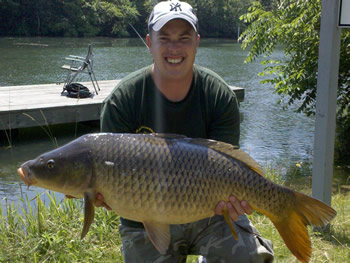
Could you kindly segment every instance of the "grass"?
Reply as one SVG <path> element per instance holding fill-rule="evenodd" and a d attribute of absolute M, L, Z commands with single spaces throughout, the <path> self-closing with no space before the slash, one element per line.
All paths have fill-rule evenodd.
<path fill-rule="evenodd" d="M 83 221 L 83 204 L 80 200 L 66 199 L 59 201 L 56 197 L 54 193 L 46 192 L 51 202 L 45 205 L 40 196 L 37 196 L 35 205 L 27 199 L 21 200 L 22 203 L 16 207 L 12 204 L 8 204 L 1 213 L 0 228 L 0 262 L 113 262 L 122 262 L 122 257 L 120 252 L 121 242 L 118 233 L 118 229 L 119 219 L 117 215 L 99 207 L 95 216 L 95 223 L 93 223 L 87 236 L 84 240 L 80 240 L 80 233 L 82 229 Z"/>
<path fill-rule="evenodd" d="M 5 126 L 4 126 L 2 122 L 1 121 L 1 125 L 0 127 L 3 131 L 0 130 L 0 133 L 3 133 L 4 136 L 5 134 L 6 139 L 6 143 L 7 141 L 8 145 L 4 147 L 0 147 L 1 150 L 1 148 L 4 149 L 11 149 L 12 147 L 12 141 L 11 130 L 10 126 L 9 129 L 4 129 Z M 2 135 L 2 134 L 0 134 L 0 140 Z"/>
<path fill-rule="evenodd" d="M 90 230 L 85 239 L 80 240 L 80 235 L 83 223 L 83 205 L 82 200 L 67 199 L 59 200 L 54 193 L 46 192 L 50 202 L 46 205 L 38 194 L 33 204 L 26 196 L 18 205 L 8 204 L 0 206 L 0 262 L 123 262 L 121 251 L 121 241 L 118 233 L 119 217 L 114 213 L 101 208 L 96 209 L 95 221 L 91 226 Z M 338 186 L 334 192 L 332 199 L 332 205 L 337 211 L 337 216 L 332 222 L 329 231 L 317 231 L 310 229 L 313 251 L 311 262 L 349 262 L 350 254 L 350 193 L 342 192 Z M 298 262 L 287 248 L 269 219 L 262 215 L 255 213 L 249 218 L 263 236 L 273 241 L 276 258 L 274 262 Z M 294 179 L 293 188 L 310 195 L 310 182 L 305 183 L 305 179 L 301 181 L 293 177 Z M 269 172 L 268 176 L 278 181 L 280 176 L 274 172 Z M 196 263 L 196 256 L 190 256 L 186 262 Z"/>
<path fill-rule="evenodd" d="M 0 122 L 0 127 L 3 131 L 0 130 L 0 149 L 11 149 L 15 142 L 28 140 L 28 139 L 32 140 L 36 138 L 40 138 L 41 139 L 45 137 L 49 139 L 52 144 L 54 148 L 58 148 L 59 144 L 55 135 L 62 137 L 62 135 L 66 136 L 67 134 L 72 135 L 73 138 L 76 138 L 80 135 L 85 134 L 89 132 L 96 132 L 100 130 L 93 126 L 93 121 L 89 122 L 78 122 L 49 125 L 47 118 L 42 110 L 40 110 L 41 120 L 36 118 L 31 115 L 26 113 L 21 113 L 32 121 L 33 121 L 33 127 L 29 127 L 17 129 L 12 130 L 10 126 L 6 129 L 2 122 Z M 7 143 L 7 145 L 2 146 L 2 143 Z M 90 122 L 91 126 L 88 126 Z M 11 135 L 14 133 L 14 136 Z"/>
<path fill-rule="evenodd" d="M 54 137 L 49 125 L 46 117 L 42 110 L 40 110 L 40 112 L 45 123 L 45 126 L 41 125 L 40 124 L 35 118 L 30 115 L 26 113 L 21 113 L 31 119 L 34 122 L 43 130 L 50 139 L 54 146 L 54 147 L 58 147 L 58 143 L 57 142 L 56 137 Z"/>

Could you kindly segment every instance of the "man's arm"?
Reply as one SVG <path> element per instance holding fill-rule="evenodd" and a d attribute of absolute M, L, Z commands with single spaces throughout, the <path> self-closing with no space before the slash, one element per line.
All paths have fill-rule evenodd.
<path fill-rule="evenodd" d="M 101 132 L 126 133 L 132 133 L 131 123 L 127 121 L 130 117 L 128 119 L 127 105 L 123 105 L 123 102 L 118 100 L 118 98 L 123 95 L 117 89 L 118 96 L 112 94 L 106 98 L 102 105 L 100 122 Z M 95 206 L 100 207 L 104 207 L 108 210 L 112 209 L 104 202 L 104 196 L 100 193 L 96 193 L 94 202 Z M 76 198 L 66 194 L 65 198 Z M 125 112 L 121 110 L 120 107 L 124 107 Z"/>
<path fill-rule="evenodd" d="M 215 94 L 215 98 L 210 106 L 211 110 L 210 122 L 208 128 L 208 138 L 216 140 L 221 141 L 234 145 L 239 146 L 240 128 L 240 114 L 238 102 L 234 92 L 228 87 L 228 86 L 224 87 Z"/>
<path fill-rule="evenodd" d="M 127 113 L 120 110 L 117 106 L 117 104 L 122 106 L 122 102 L 117 100 L 117 98 L 111 94 L 103 103 L 102 107 L 101 114 L 100 122 L 101 132 L 126 133 L 132 133 L 132 126 L 129 122 L 131 117 L 128 118 Z M 101 193 L 97 193 L 95 197 L 95 203 L 94 201 L 95 206 L 99 207 L 103 207 L 108 210 L 112 210 L 104 201 L 104 197 Z M 123 106 L 127 109 L 126 105 Z"/>
<path fill-rule="evenodd" d="M 240 116 L 238 102 L 236 97 L 234 93 L 224 92 L 215 97 L 218 98 L 213 107 L 214 111 L 214 117 L 212 121 L 209 126 L 209 138 L 212 139 L 229 143 L 235 145 L 239 146 L 240 126 Z M 248 202 L 244 200 L 238 200 L 235 196 L 230 196 L 228 202 L 222 201 L 218 203 L 215 209 L 215 213 L 219 215 L 223 215 L 224 209 L 227 209 L 232 220 L 237 221 L 239 217 L 244 214 L 251 214 L 253 211 Z"/>
<path fill-rule="evenodd" d="M 125 133 L 132 133 L 133 131 L 132 122 L 130 121 L 134 118 L 131 115 L 127 99 L 121 101 L 120 97 L 124 96 L 124 94 L 120 94 L 121 90 L 115 90 L 116 94 L 112 94 L 103 102 L 101 112 L 100 124 L 100 128 L 101 132 Z"/>

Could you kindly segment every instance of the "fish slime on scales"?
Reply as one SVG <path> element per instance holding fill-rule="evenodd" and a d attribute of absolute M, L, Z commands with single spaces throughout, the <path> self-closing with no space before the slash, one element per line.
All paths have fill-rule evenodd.
<path fill-rule="evenodd" d="M 262 169 L 250 156 L 238 148 L 226 143 L 207 139 L 193 138 L 171 134 L 125 134 L 98 133 L 85 135 L 63 146 L 24 163 L 18 170 L 19 175 L 26 184 L 41 187 L 79 198 L 84 198 L 85 204 L 82 238 L 86 235 L 94 217 L 94 202 L 96 193 L 102 193 L 106 204 L 121 217 L 136 221 L 142 222 L 151 241 L 160 253 L 165 254 L 170 242 L 170 224 L 185 224 L 213 216 L 215 207 L 220 200 L 227 200 L 232 194 L 241 200 L 246 200 L 252 208 L 268 217 L 277 229 L 290 251 L 302 262 L 308 262 L 311 256 L 311 244 L 306 225 L 323 226 L 329 223 L 336 215 L 336 211 L 323 202 L 274 183 L 264 177 Z M 233 236 L 237 238 L 234 226 L 226 210 L 224 216 Z"/>

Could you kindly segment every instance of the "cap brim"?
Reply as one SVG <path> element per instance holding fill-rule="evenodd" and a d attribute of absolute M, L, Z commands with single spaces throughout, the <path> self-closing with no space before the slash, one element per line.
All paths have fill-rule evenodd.
<path fill-rule="evenodd" d="M 191 24 L 191 25 L 197 33 L 197 29 L 195 25 L 191 20 L 191 19 L 187 17 L 184 15 L 179 14 L 177 15 L 172 14 L 171 16 L 166 16 L 157 21 L 152 27 L 153 30 L 155 31 L 159 31 L 165 24 L 174 19 L 181 19 L 185 20 L 189 23 Z"/>

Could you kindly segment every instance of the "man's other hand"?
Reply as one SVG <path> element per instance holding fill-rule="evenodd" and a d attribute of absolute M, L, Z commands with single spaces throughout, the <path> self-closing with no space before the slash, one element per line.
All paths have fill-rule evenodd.
<path fill-rule="evenodd" d="M 108 210 L 113 210 L 104 202 L 104 198 L 102 194 L 98 193 L 97 193 L 95 197 L 94 205 L 97 207 L 103 207 L 107 209 Z M 69 195 L 65 195 L 65 197 L 70 199 L 72 198 L 76 198 L 74 197 Z"/>
<path fill-rule="evenodd" d="M 229 201 L 225 202 L 226 201 L 220 201 L 215 208 L 215 213 L 218 215 L 223 215 L 224 208 L 227 207 L 230 216 L 233 221 L 237 221 L 239 217 L 240 216 L 244 214 L 251 214 L 253 211 L 248 202 L 244 200 L 242 201 L 238 200 L 235 196 L 229 196 Z"/>
<path fill-rule="evenodd" d="M 107 209 L 108 210 L 113 210 L 104 202 L 104 198 L 102 194 L 98 193 L 97 192 L 95 199 L 95 206 L 99 207 L 103 207 Z"/>

